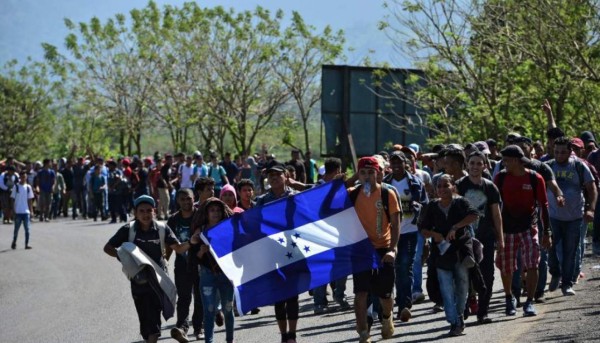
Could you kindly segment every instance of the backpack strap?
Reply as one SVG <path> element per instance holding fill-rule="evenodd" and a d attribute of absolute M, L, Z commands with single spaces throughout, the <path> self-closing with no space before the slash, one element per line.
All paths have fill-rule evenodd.
<path fill-rule="evenodd" d="M 388 222 L 389 224 L 391 221 L 391 219 L 389 211 L 389 191 L 386 187 L 382 186 L 381 187 L 381 195 L 382 205 L 385 211 Z M 349 195 L 352 203 L 354 206 L 356 203 L 356 201 L 360 192 L 362 185 L 359 185 L 352 190 Z"/>
<path fill-rule="evenodd" d="M 575 168 L 578 175 L 580 187 L 582 189 L 584 189 L 584 169 L 583 162 L 578 159 L 576 159 L 575 162 Z"/>
<path fill-rule="evenodd" d="M 165 247 L 165 233 L 166 229 L 165 224 L 161 223 L 157 221 L 153 221 L 154 223 L 158 229 L 159 233 L 159 237 L 161 248 L 161 252 L 163 257 L 164 257 L 166 252 Z M 135 220 L 129 223 L 129 237 L 128 241 L 133 243 L 135 239 L 135 230 L 134 228 Z"/>
<path fill-rule="evenodd" d="M 537 172 L 533 171 L 534 170 L 529 170 L 530 181 L 532 188 L 534 200 L 534 202 L 537 206 L 537 182 L 538 184 L 537 176 Z"/>

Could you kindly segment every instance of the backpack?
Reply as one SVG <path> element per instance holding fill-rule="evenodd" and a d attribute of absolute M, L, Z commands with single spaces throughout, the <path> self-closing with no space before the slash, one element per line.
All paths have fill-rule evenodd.
<path fill-rule="evenodd" d="M 159 232 L 159 237 L 161 248 L 163 259 L 166 255 L 165 242 L 165 234 L 166 228 L 165 224 L 164 224 L 160 222 L 154 221 L 154 223 L 157 227 Z M 133 243 L 135 238 L 135 231 L 134 227 L 135 221 L 131 221 L 129 224 L 129 236 L 128 241 Z M 165 265 L 166 263 L 166 258 L 165 260 Z"/>
<path fill-rule="evenodd" d="M 383 207 L 385 211 L 388 222 L 389 223 L 391 223 L 389 209 L 389 194 L 388 196 L 389 191 L 386 187 L 382 186 L 381 187 L 381 198 Z M 354 205 L 360 192 L 362 185 L 359 185 L 354 189 L 350 192 L 349 196 L 352 203 Z"/>
<path fill-rule="evenodd" d="M 530 182 L 532 187 L 533 193 L 534 201 L 537 205 L 537 182 L 538 184 L 537 176 L 537 172 L 528 169 L 529 174 L 530 178 Z M 504 169 L 498 173 L 498 181 L 497 186 L 499 190 L 501 197 L 503 197 L 503 188 L 504 180 L 508 172 Z"/>

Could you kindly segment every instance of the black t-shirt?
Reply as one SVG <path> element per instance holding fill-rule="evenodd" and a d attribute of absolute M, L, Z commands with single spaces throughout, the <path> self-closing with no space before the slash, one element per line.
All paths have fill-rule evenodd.
<path fill-rule="evenodd" d="M 73 188 L 73 183 L 74 179 L 73 170 L 70 168 L 63 168 L 60 172 L 63 176 L 66 191 L 68 192 L 72 190 Z"/>
<path fill-rule="evenodd" d="M 482 185 L 475 185 L 468 177 L 463 177 L 455 183 L 459 194 L 467 199 L 471 205 L 478 210 L 479 214 L 478 220 L 472 224 L 475 230 L 477 238 L 487 238 L 494 237 L 494 225 L 491 210 L 491 205 L 500 203 L 500 194 L 495 184 L 487 179 L 482 178 Z"/>
<path fill-rule="evenodd" d="M 440 233 L 445 237 L 451 229 L 453 225 L 464 219 L 467 215 L 474 214 L 479 215 L 479 212 L 472 206 L 468 200 L 461 196 L 455 196 L 452 200 L 447 214 L 439 207 L 440 199 L 435 199 L 431 201 L 425 206 L 420 216 L 418 225 L 420 230 L 428 230 Z M 460 234 L 457 231 L 457 236 Z"/>
<path fill-rule="evenodd" d="M 176 238 L 181 242 L 189 241 L 193 232 L 191 232 L 191 225 L 194 214 L 193 212 L 191 217 L 185 218 L 183 217 L 180 211 L 169 217 L 167 222 L 167 226 L 172 229 Z M 177 254 L 175 263 L 177 268 L 178 264 L 186 261 L 188 251 L 181 254 Z"/>
<path fill-rule="evenodd" d="M 162 268 L 166 267 L 161 249 L 159 232 L 155 222 L 153 223 L 149 230 L 145 231 L 139 230 L 134 226 L 135 233 L 134 244 L 136 245 Z M 129 232 L 130 228 L 129 223 L 122 226 L 107 243 L 116 248 L 120 247 L 124 243 L 129 241 Z M 165 230 L 165 247 L 180 243 L 174 235 L 171 229 L 167 226 Z"/>
<path fill-rule="evenodd" d="M 135 189 L 139 192 L 143 192 L 147 190 L 148 174 L 148 169 L 144 168 L 140 168 L 138 172 L 138 178 L 139 180 L 137 184 Z"/>
<path fill-rule="evenodd" d="M 547 185 L 550 181 L 555 180 L 555 176 L 552 170 L 547 164 L 535 159 L 531 159 L 530 163 L 526 165 L 526 168 L 533 170 L 542 176 L 542 177 Z"/>
<path fill-rule="evenodd" d="M 296 175 L 296 180 L 303 182 L 306 180 L 306 174 L 304 165 L 302 161 L 298 160 L 291 160 L 286 163 L 286 164 L 294 167 Z"/>
<path fill-rule="evenodd" d="M 81 165 L 74 165 L 73 168 L 73 188 L 76 190 L 80 190 L 85 189 L 85 177 L 89 169 L 89 166 Z"/>

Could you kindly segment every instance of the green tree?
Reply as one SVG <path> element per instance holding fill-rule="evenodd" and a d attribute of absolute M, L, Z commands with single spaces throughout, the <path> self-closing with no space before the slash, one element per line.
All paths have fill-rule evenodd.
<path fill-rule="evenodd" d="M 278 59 L 273 67 L 275 72 L 286 87 L 299 114 L 304 135 L 304 151 L 308 151 L 310 147 L 309 130 L 309 122 L 312 118 L 321 97 L 321 87 L 319 83 L 322 65 L 332 63 L 343 55 L 343 50 L 345 39 L 342 31 L 335 32 L 328 26 L 321 32 L 316 32 L 315 28 L 306 23 L 298 12 L 292 12 L 292 24 L 286 28 L 280 46 L 282 59 Z M 288 136 L 284 138 L 284 144 L 293 145 Z"/>
<path fill-rule="evenodd" d="M 39 156 L 46 156 L 50 153 L 47 149 L 48 143 L 57 138 L 53 134 L 52 129 L 56 119 L 56 109 L 52 107 L 54 99 L 59 95 L 58 89 L 60 85 L 51 81 L 47 66 L 41 63 L 30 63 L 18 69 L 16 61 L 11 61 L 4 66 L 4 70 L 0 77 L 0 123 L 0 156 L 12 155 L 19 159 L 27 159 Z"/>

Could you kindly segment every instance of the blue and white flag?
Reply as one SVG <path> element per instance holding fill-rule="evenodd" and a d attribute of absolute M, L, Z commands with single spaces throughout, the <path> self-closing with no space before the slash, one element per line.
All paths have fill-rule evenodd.
<path fill-rule="evenodd" d="M 201 237 L 210 246 L 210 250 L 220 267 L 233 284 L 239 313 L 246 313 L 252 309 L 284 300 L 353 273 L 369 270 L 378 266 L 378 257 L 355 211 L 342 180 L 337 180 L 314 188 L 299 194 L 278 200 L 261 207 L 251 209 L 220 223 Z"/>

